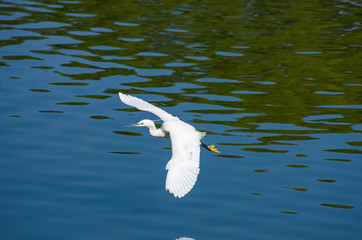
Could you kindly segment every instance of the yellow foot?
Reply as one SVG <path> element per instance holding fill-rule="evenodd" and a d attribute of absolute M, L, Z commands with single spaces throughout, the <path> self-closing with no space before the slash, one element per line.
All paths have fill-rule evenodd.
<path fill-rule="evenodd" d="M 221 152 L 219 151 L 218 150 L 214 145 L 210 145 L 209 147 L 208 145 L 208 149 L 212 151 L 212 152 L 219 153 Z"/>

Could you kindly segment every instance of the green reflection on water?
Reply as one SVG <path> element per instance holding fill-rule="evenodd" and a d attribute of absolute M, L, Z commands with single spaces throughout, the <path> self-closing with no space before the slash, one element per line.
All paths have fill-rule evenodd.
<path fill-rule="evenodd" d="M 68 105 L 77 106 L 88 105 L 91 103 L 81 102 L 60 102 L 56 104 L 59 105 Z"/>
<path fill-rule="evenodd" d="M 358 51 L 362 37 L 357 32 L 358 27 L 352 28 L 359 19 L 356 9 L 345 3 L 326 5 L 325 1 L 296 1 L 292 2 L 278 1 L 239 1 L 235 2 L 213 1 L 196 2 L 188 5 L 163 1 L 160 5 L 149 2 L 111 1 L 98 2 L 89 0 L 57 3 L 59 7 L 48 6 L 39 1 L 39 11 L 24 10 L 24 15 L 15 16 L 22 4 L 2 6 L 10 16 L 5 19 L 8 28 L 14 32 L 10 37 L 5 37 L 0 42 L 0 47 L 30 45 L 32 49 L 19 53 L 7 52 L 0 61 L 4 66 L 24 62 L 31 62 L 31 68 L 54 72 L 62 78 L 43 79 L 52 89 L 33 87 L 28 90 L 36 93 L 55 92 L 63 86 L 84 88 L 91 86 L 95 80 L 107 81 L 106 87 L 99 86 L 98 91 L 71 90 L 74 97 L 104 100 L 121 90 L 130 94 L 150 94 L 165 97 L 160 100 L 151 102 L 161 107 L 173 107 L 186 103 L 193 103 L 197 107 L 184 109 L 185 113 L 197 114 L 191 122 L 198 124 L 211 124 L 230 127 L 219 135 L 236 136 L 243 132 L 270 133 L 275 135 L 259 137 L 257 143 L 219 143 L 228 146 L 247 145 L 296 145 L 295 141 L 318 140 L 310 134 L 321 133 L 354 133 L 353 125 L 360 124 L 360 91 L 358 87 L 361 77 Z M 277 153 L 286 153 L 289 151 L 264 148 L 245 148 L 246 151 Z M 325 150 L 334 152 L 360 154 L 360 150 L 342 148 Z M 69 101 L 55 103 L 61 105 L 86 106 L 88 102 Z M 109 116 L 89 115 L 94 119 L 109 119 Z M 138 111 L 134 109 L 122 109 L 122 111 Z M 53 112 L 46 109 L 38 112 Z M 358 142 L 349 145 L 361 146 Z M 57 60 L 46 61 L 49 57 Z M 216 119 L 216 115 L 226 115 Z M 265 126 L 271 123 L 279 124 Z"/>
<path fill-rule="evenodd" d="M 343 205 L 337 204 L 321 203 L 320 204 L 321 206 L 325 206 L 335 208 L 348 209 L 352 209 L 355 207 L 353 206 Z"/>
<path fill-rule="evenodd" d="M 132 136 L 143 136 L 143 134 L 135 132 L 121 131 L 113 131 L 114 133 L 123 135 Z"/>
<path fill-rule="evenodd" d="M 243 148 L 244 151 L 252 151 L 257 152 L 278 153 L 286 153 L 289 151 L 285 150 L 275 150 L 263 148 Z"/>
<path fill-rule="evenodd" d="M 239 119 L 233 126 L 245 126 L 246 122 L 267 122 L 288 123 L 317 129 L 322 128 L 326 131 L 351 132 L 350 126 L 326 126 L 326 124 L 306 123 L 302 120 L 303 116 L 311 116 L 322 112 L 330 114 L 343 112 L 344 122 L 352 124 L 360 122 L 356 112 L 352 109 L 337 110 L 332 109 L 317 110 L 312 107 L 322 105 L 348 105 L 357 102 L 359 91 L 346 85 L 356 83 L 355 77 L 360 71 L 357 42 L 361 42 L 361 36 L 352 31 L 348 35 L 343 32 L 354 22 L 358 22 L 358 15 L 346 5 L 325 8 L 323 1 L 295 1 L 289 4 L 282 1 L 265 2 L 261 1 L 250 3 L 246 1 L 229 2 L 217 1 L 196 3 L 185 8 L 183 4 L 164 2 L 160 6 L 145 2 L 115 1 L 106 1 L 99 5 L 97 1 L 81 1 L 70 4 L 63 3 L 61 8 L 54 8 L 49 11 L 33 13 L 30 18 L 38 22 L 49 23 L 47 27 L 30 28 L 32 33 L 30 34 L 2 42 L 2 46 L 17 44 L 29 40 L 41 40 L 48 36 L 62 35 L 75 41 L 53 44 L 46 54 L 61 54 L 65 50 L 73 50 L 86 51 L 94 55 L 80 56 L 78 60 L 63 63 L 62 66 L 72 68 L 99 69 L 96 73 L 69 73 L 58 71 L 60 75 L 79 80 L 95 80 L 118 75 L 128 75 L 139 69 L 165 69 L 170 62 L 193 64 L 182 67 L 168 68 L 173 70 L 172 76 L 152 76 L 147 83 L 132 83 L 132 86 L 143 89 L 168 87 L 177 82 L 188 82 L 200 87 L 196 89 L 182 89 L 187 93 L 199 94 L 202 87 L 210 94 L 234 96 L 243 101 L 242 103 L 217 101 L 212 101 L 212 105 L 217 105 L 239 109 L 244 108 L 248 112 L 263 112 L 262 116 Z M 187 98 L 184 94 L 169 94 L 165 92 L 160 94 L 174 100 L 173 106 L 178 103 L 191 101 L 203 104 L 211 104 L 202 97 Z M 109 54 L 117 56 L 133 57 L 130 68 L 123 68 L 121 64 L 129 64 L 129 60 L 103 60 Z M 36 56 L 15 56 L 8 55 L 2 61 L 34 59 L 43 59 Z M 29 16 L 6 21 L 21 28 L 23 24 L 28 24 Z M 196 81 L 200 77 L 231 79 L 237 82 L 224 82 Z M 332 20 L 319 21 L 322 19 L 334 19 L 340 8 L 350 13 L 345 15 L 338 15 L 338 23 Z M 73 35 L 70 31 L 97 33 L 97 35 Z M 334 95 L 317 94 L 323 91 L 328 92 L 349 93 Z M 264 85 L 255 81 L 256 79 L 274 83 L 274 85 Z M 243 94 L 249 92 L 263 92 L 267 95 Z M 120 66 L 106 67 L 109 62 L 120 64 Z M 18 11 L 15 7 L 5 9 L 9 11 Z M 200 61 L 199 57 L 205 57 L 207 61 Z M 141 39 L 144 41 L 134 41 L 126 39 Z M 23 29 L 29 29 L 29 25 L 23 25 Z M 220 52 L 237 54 L 232 56 Z M 99 45 L 107 47 L 99 50 Z M 139 54 L 143 52 L 155 54 Z"/>

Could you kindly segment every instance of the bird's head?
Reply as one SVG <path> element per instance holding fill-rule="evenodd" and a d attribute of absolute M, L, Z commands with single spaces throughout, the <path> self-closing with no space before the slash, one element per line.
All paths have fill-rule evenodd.
<path fill-rule="evenodd" d="M 148 119 L 146 119 L 139 121 L 140 122 L 134 124 L 128 125 L 126 126 L 132 126 L 147 127 L 154 126 L 154 122 L 153 121 Z"/>

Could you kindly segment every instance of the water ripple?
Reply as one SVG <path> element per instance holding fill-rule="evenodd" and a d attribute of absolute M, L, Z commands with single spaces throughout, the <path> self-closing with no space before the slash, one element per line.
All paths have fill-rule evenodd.
<path fill-rule="evenodd" d="M 304 2 L 303 6 L 283 1 L 212 1 L 200 1 L 179 3 L 144 1 L 61 1 L 53 2 L 18 0 L 0 2 L 0 50 L 1 54 L 0 123 L 0 180 L 2 237 L 21 238 L 57 238 L 142 239 L 173 239 L 183 235 L 203 239 L 356 239 L 359 235 L 360 210 L 361 154 L 360 46 L 357 42 L 361 28 L 358 5 L 353 1 L 335 1 L 327 5 L 320 2 Z M 163 188 L 166 176 L 165 166 L 172 154 L 169 139 L 152 138 L 144 128 L 123 128 L 141 119 L 157 117 L 122 104 L 116 95 L 119 91 L 137 96 L 162 108 L 207 133 L 203 141 L 218 146 L 222 153 L 216 154 L 201 150 L 201 171 L 195 188 L 184 199 L 175 199 Z M 23 231 L 13 231 L 20 225 Z"/>

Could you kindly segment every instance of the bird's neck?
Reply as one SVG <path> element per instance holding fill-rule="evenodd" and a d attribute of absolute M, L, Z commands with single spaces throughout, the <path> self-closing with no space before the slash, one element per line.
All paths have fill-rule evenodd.
<path fill-rule="evenodd" d="M 152 126 L 148 126 L 150 135 L 156 137 L 165 137 L 166 135 L 166 134 L 160 127 L 158 130 L 154 124 Z"/>

